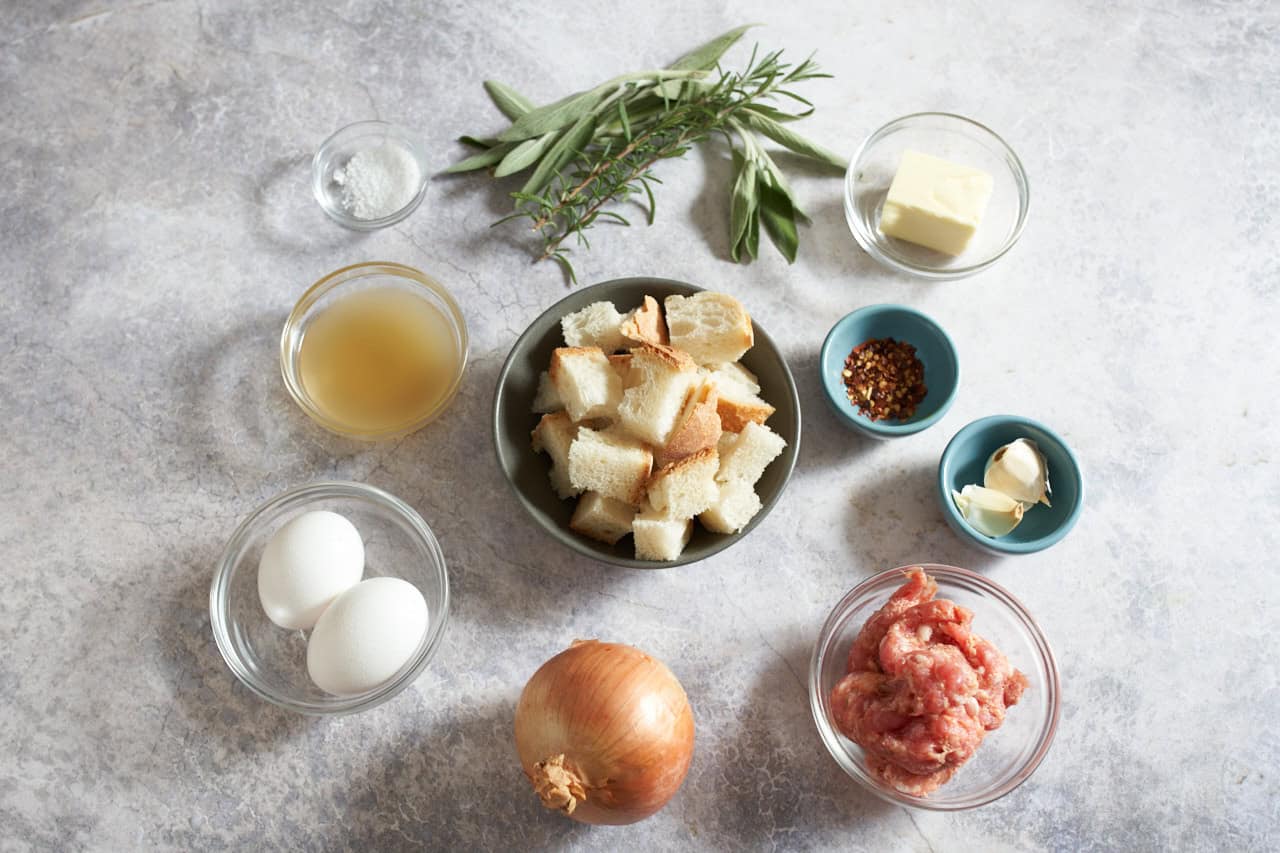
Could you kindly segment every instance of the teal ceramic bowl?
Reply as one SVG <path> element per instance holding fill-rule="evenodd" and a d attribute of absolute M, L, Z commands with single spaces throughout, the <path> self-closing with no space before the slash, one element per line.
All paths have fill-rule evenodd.
<path fill-rule="evenodd" d="M 959 360 L 954 344 L 945 331 L 929 317 L 911 308 L 893 304 L 881 304 L 863 307 L 845 316 L 829 332 L 822 347 L 819 364 L 824 395 L 838 418 L 849 427 L 875 439 L 900 438 L 923 431 L 941 419 L 953 404 L 959 385 Z M 849 401 L 842 375 L 846 359 L 854 347 L 870 339 L 890 337 L 914 345 L 924 368 L 925 397 L 912 417 L 906 420 L 888 419 L 873 421 Z"/>
<path fill-rule="evenodd" d="M 547 368 L 554 348 L 564 345 L 559 319 L 596 301 L 609 300 L 622 312 L 641 304 L 646 293 L 661 302 L 670 294 L 690 295 L 703 289 L 694 285 L 667 279 L 642 277 L 613 280 L 576 290 L 536 318 L 514 344 L 498 378 L 493 408 L 493 436 L 498 462 L 515 495 L 538 526 L 563 545 L 583 555 L 602 562 L 630 568 L 661 569 L 696 562 L 724 550 L 748 535 L 765 517 L 782 496 L 794 468 L 800 446 L 801 412 L 794 380 L 779 349 L 758 322 L 753 322 L 755 345 L 741 358 L 741 364 L 759 377 L 762 397 L 777 408 L 766 424 L 788 443 L 783 453 L 768 466 L 756 486 L 763 507 L 741 532 L 731 535 L 715 534 L 695 524 L 693 537 L 678 560 L 662 562 L 635 560 L 633 539 L 628 535 L 612 546 L 573 532 L 568 526 L 574 503 L 558 499 L 549 481 L 547 456 L 532 451 L 530 435 L 539 418 L 531 410 L 540 372 Z"/>
<path fill-rule="evenodd" d="M 992 554 L 1001 555 L 1029 554 L 1046 549 L 1063 539 L 1075 524 L 1083 508 L 1085 492 L 1083 471 L 1074 453 L 1062 438 L 1047 427 L 1031 419 L 1010 415 L 994 415 L 977 420 L 962 428 L 951 440 L 941 456 L 937 479 L 937 494 L 945 520 L 960 538 Z M 952 490 L 959 491 L 969 484 L 982 485 L 987 459 L 1000 447 L 1019 438 L 1028 438 L 1035 442 L 1046 458 L 1052 507 L 1039 505 L 1027 510 L 1021 523 L 1009 534 L 995 539 L 973 529 L 959 512 L 951 495 Z"/>

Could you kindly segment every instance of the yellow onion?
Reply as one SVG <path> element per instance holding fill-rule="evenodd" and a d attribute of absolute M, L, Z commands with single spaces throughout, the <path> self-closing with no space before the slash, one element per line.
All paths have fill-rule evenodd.
<path fill-rule="evenodd" d="M 540 667 L 523 689 L 515 715 L 515 742 L 522 766 L 545 807 L 563 812 L 574 820 L 591 824 L 631 824 L 659 811 L 676 794 L 690 767 L 694 738 L 694 722 L 688 699 L 679 681 L 665 665 L 630 645 L 579 640 Z"/>

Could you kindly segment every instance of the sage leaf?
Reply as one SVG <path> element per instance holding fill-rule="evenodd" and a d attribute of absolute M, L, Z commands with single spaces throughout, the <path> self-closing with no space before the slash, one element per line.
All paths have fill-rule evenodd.
<path fill-rule="evenodd" d="M 625 139 L 629 144 L 632 140 L 632 133 L 626 106 L 625 100 L 620 100 L 618 103 L 619 118 Z"/>
<path fill-rule="evenodd" d="M 742 37 L 745 32 L 758 24 L 748 24 L 736 28 L 720 35 L 687 53 L 667 67 L 672 70 L 708 70 L 714 68 L 725 52 Z"/>
<path fill-rule="evenodd" d="M 486 80 L 483 85 L 496 107 L 510 120 L 515 121 L 535 109 L 534 103 L 505 84 L 492 80 Z"/>
<path fill-rule="evenodd" d="M 734 164 L 739 171 L 732 190 L 730 208 L 730 256 L 736 262 L 740 260 L 740 249 L 748 229 L 750 217 L 757 202 L 757 167 L 753 161 L 747 160 L 735 149 L 733 153 Z"/>
<path fill-rule="evenodd" d="M 522 193 L 541 193 L 551 181 L 592 139 L 595 126 L 595 116 L 589 112 L 580 117 L 568 131 L 563 132 L 542 158 L 535 170 L 521 190 Z"/>
<path fill-rule="evenodd" d="M 763 221 L 766 231 L 774 243 L 789 263 L 794 263 L 798 247 L 798 233 L 796 223 L 796 213 L 789 197 L 775 188 L 765 188 L 760 191 L 760 217 Z"/>
<path fill-rule="evenodd" d="M 760 217 L 759 209 L 757 206 L 752 212 L 746 234 L 744 238 L 744 248 L 752 260 L 757 257 L 758 252 Z"/>
<path fill-rule="evenodd" d="M 602 95 L 597 89 L 574 94 L 548 105 L 536 108 L 522 116 L 498 136 L 500 141 L 517 142 L 535 137 L 570 126 L 592 111 L 601 99 Z"/>
<path fill-rule="evenodd" d="M 494 165 L 502 161 L 506 155 L 516 147 L 514 143 L 501 143 L 452 165 L 444 170 L 445 174 L 459 173 L 481 169 Z"/>
<path fill-rule="evenodd" d="M 771 118 L 750 110 L 743 110 L 741 117 L 741 123 L 794 152 L 837 168 L 844 169 L 848 167 L 848 159 L 811 141 Z"/>
<path fill-rule="evenodd" d="M 468 146 L 483 149 L 488 149 L 502 143 L 493 138 L 485 137 L 479 138 L 467 135 L 458 138 L 459 142 Z"/>
<path fill-rule="evenodd" d="M 521 171 L 536 162 L 555 142 L 557 135 L 554 131 L 536 138 L 527 140 L 518 144 L 502 160 L 494 171 L 494 177 L 503 177 Z"/>
<path fill-rule="evenodd" d="M 764 186 L 774 188 L 785 196 L 790 203 L 794 214 L 799 220 L 809 221 L 807 216 L 801 209 L 795 197 L 785 176 L 777 165 L 767 153 L 761 151 L 761 181 Z"/>

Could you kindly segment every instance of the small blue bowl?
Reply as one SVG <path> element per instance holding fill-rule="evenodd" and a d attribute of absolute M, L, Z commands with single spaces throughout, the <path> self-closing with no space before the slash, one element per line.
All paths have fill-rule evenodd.
<path fill-rule="evenodd" d="M 1031 419 L 1010 415 L 994 415 L 977 420 L 962 428 L 949 442 L 940 459 L 937 482 L 939 502 L 946 521 L 960 538 L 996 555 L 1017 555 L 1038 552 L 1058 543 L 1074 526 L 1083 508 L 1085 489 L 1083 473 L 1077 458 L 1067 444 L 1049 428 Z M 972 528 L 957 509 L 951 493 L 971 484 L 982 485 L 987 461 L 994 450 L 1019 438 L 1028 438 L 1035 442 L 1046 458 L 1052 507 L 1039 505 L 1027 510 L 1021 523 L 1009 534 L 996 538 L 988 537 Z"/>
<path fill-rule="evenodd" d="M 940 420 L 953 403 L 959 386 L 959 360 L 954 344 L 945 331 L 929 317 L 911 308 L 893 304 L 882 304 L 863 307 L 845 316 L 829 332 L 822 347 L 819 364 L 825 396 L 839 419 L 848 426 L 876 439 L 892 439 L 918 433 Z M 888 419 L 873 421 L 850 402 L 842 376 L 846 359 L 854 347 L 868 340 L 887 337 L 913 344 L 924 367 L 925 396 L 913 416 L 906 420 Z"/>

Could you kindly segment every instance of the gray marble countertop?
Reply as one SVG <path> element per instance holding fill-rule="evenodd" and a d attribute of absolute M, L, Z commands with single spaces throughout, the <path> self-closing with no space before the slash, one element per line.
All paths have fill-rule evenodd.
<path fill-rule="evenodd" d="M 9 0 L 0 19 L 0 161 L 8 187 L 0 198 L 0 545 L 0 849 L 417 849 L 1264 850 L 1280 835 L 1276 555 L 1280 550 L 1280 352 L 1274 343 L 1280 322 L 1280 11 L 1274 3 L 895 3 L 692 4 L 240 3 Z M 793 267 L 770 247 L 749 267 L 726 260 L 726 152 L 718 147 L 666 165 L 655 226 L 600 231 L 578 270 L 585 282 L 645 273 L 699 282 L 738 294 L 784 349 L 802 394 L 805 441 L 786 497 L 743 547 L 669 573 L 615 570 L 574 556 L 536 529 L 509 493 L 493 459 L 488 424 L 495 376 L 516 335 L 566 287 L 513 228 L 489 230 L 504 196 L 481 178 L 435 181 L 417 214 L 381 234 L 357 235 L 330 224 L 309 195 L 308 158 L 332 130 L 379 116 L 420 131 L 437 168 L 460 156 L 455 137 L 501 126 L 479 83 L 493 76 L 543 102 L 620 71 L 654 64 L 742 21 L 767 21 L 755 37 L 798 58 L 812 49 L 836 78 L 807 86 L 818 107 L 805 132 L 845 152 L 887 119 L 926 108 L 972 114 L 1010 139 L 1030 173 L 1034 204 L 1022 243 L 990 272 L 957 283 L 923 283 L 880 269 L 856 247 L 843 220 L 838 179 L 802 173 L 794 188 L 812 216 Z M 876 570 L 919 560 L 972 566 L 1007 586 L 1036 614 L 1061 663 L 1065 704 L 1056 742 L 1035 777 L 1007 798 L 966 814 L 912 812 L 877 801 L 841 773 L 817 739 L 803 682 L 817 628 L 843 592 Z M 232 528 L 265 497 L 317 477 L 368 481 L 408 500 L 433 526 L 447 554 L 454 595 L 451 623 L 438 657 L 411 690 L 363 716 L 311 720 L 265 705 L 236 682 L 216 652 L 206 606 L 213 564 Z M 364 446 L 323 433 L 288 400 L 275 364 L 278 332 L 294 300 L 313 280 L 348 262 L 402 261 L 443 278 L 465 307 L 473 356 L 461 395 L 443 419 L 402 441 Z M 631 829 L 586 828 L 542 811 L 518 769 L 510 736 L 514 703 L 529 674 L 573 637 L 630 641 L 670 663 L 694 703 L 699 741 L 688 781 L 666 810 Z M 931 480 L 943 445 L 965 422 L 1000 411 L 1044 420 L 1071 441 L 1087 467 L 1089 502 L 1076 530 L 1056 548 L 1028 558 L 992 559 L 961 544 L 939 517 Z M 934 315 L 956 338 L 965 372 L 957 404 L 939 425 L 909 440 L 878 445 L 847 433 L 823 407 L 815 370 L 825 331 L 853 307 L 901 301 Z"/>

